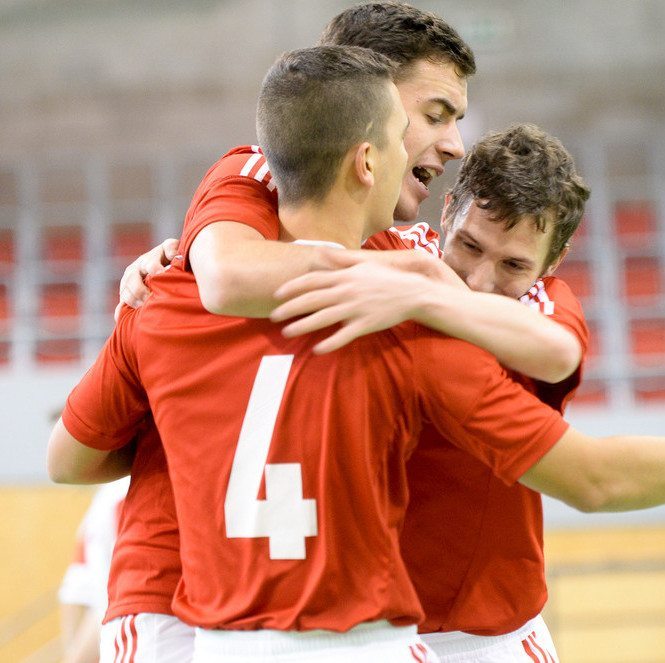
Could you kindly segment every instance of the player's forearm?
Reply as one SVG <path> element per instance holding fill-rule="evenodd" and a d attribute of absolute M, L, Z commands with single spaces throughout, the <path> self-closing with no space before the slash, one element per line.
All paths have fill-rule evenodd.
<path fill-rule="evenodd" d="M 436 330 L 472 343 L 492 353 L 506 367 L 539 380 L 555 383 L 564 379 L 576 370 L 581 358 L 581 348 L 579 342 L 571 332 L 537 312 L 512 299 L 498 295 L 449 288 L 432 281 L 423 294 L 425 301 L 419 307 L 418 322 Z"/>
<path fill-rule="evenodd" d="M 326 257 L 329 252 L 337 250 L 328 247 L 297 245 L 259 239 L 246 239 L 237 242 L 219 245 L 215 248 L 201 245 L 192 247 L 191 264 L 197 282 L 202 303 L 207 310 L 216 314 L 250 317 L 267 317 L 277 304 L 273 293 L 286 281 L 316 269 L 325 269 L 329 266 Z"/>
<path fill-rule="evenodd" d="M 648 508 L 665 503 L 665 438 L 644 436 L 616 436 L 601 438 L 586 436 L 571 428 L 552 449 L 521 478 L 520 482 L 531 488 L 560 500 L 584 512 L 614 512 Z"/>

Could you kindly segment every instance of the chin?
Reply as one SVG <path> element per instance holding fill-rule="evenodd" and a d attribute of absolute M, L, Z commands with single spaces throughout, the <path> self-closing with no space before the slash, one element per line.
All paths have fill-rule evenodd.
<path fill-rule="evenodd" d="M 417 220 L 419 211 L 419 204 L 414 200 L 409 201 L 409 200 L 404 201 L 400 199 L 397 204 L 393 216 L 396 223 L 405 222 L 414 222 Z"/>

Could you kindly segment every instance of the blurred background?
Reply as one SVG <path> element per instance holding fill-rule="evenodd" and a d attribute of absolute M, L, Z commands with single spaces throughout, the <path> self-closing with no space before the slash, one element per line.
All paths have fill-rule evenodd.
<path fill-rule="evenodd" d="M 0 661 L 58 661 L 54 590 L 68 560 L 76 525 L 90 499 L 91 489 L 48 486 L 43 457 L 52 419 L 111 329 L 118 280 L 129 261 L 167 236 L 178 236 L 191 194 L 208 167 L 233 145 L 254 142 L 254 103 L 263 74 L 281 51 L 313 44 L 327 21 L 352 2 L 337 0 L 0 0 L 0 459 L 0 507 L 5 522 L 0 541 Z M 665 6 L 662 0 L 413 0 L 413 5 L 436 12 L 454 25 L 475 51 L 479 71 L 469 82 L 469 112 L 460 125 L 467 146 L 486 131 L 518 122 L 533 122 L 562 139 L 593 191 L 585 219 L 570 255 L 559 272 L 582 300 L 593 336 L 585 383 L 569 411 L 571 422 L 588 433 L 665 433 Z M 636 513 L 586 516 L 547 500 L 546 509 L 551 598 L 548 617 L 563 661 L 642 663 L 665 660 L 665 508 Z M 456 174 L 454 165 L 438 183 L 421 217 L 437 227 L 444 193 Z"/>

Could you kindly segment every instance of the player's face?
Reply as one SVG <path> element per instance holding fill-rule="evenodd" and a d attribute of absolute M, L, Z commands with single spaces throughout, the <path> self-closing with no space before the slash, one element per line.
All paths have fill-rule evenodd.
<path fill-rule="evenodd" d="M 405 110 L 411 121 L 405 139 L 405 145 L 409 158 L 410 167 L 404 177 L 401 193 L 393 215 L 396 220 L 411 221 L 416 220 L 420 204 L 429 197 L 429 182 L 443 173 L 446 161 L 463 158 L 464 148 L 457 124 L 467 110 L 467 81 L 456 73 L 454 66 L 449 63 L 436 63 L 422 60 L 413 65 L 411 74 L 397 85 Z"/>
<path fill-rule="evenodd" d="M 520 298 L 544 272 L 545 263 L 551 243 L 552 225 L 548 224 L 544 233 L 537 229 L 531 216 L 526 216 L 508 231 L 502 222 L 492 221 L 489 212 L 472 203 L 465 217 L 462 213 L 454 220 L 444 220 L 442 228 L 444 235 L 444 260 L 466 283 L 472 290 L 499 294 L 514 298 Z M 555 264 L 545 272 L 550 273 L 554 270 Z"/>
<path fill-rule="evenodd" d="M 386 229 L 392 225 L 393 219 L 393 212 L 399 198 L 402 184 L 407 166 L 408 156 L 405 147 L 405 135 L 408 130 L 409 120 L 395 85 L 390 82 L 389 87 L 392 104 L 392 110 L 385 127 L 386 140 L 383 148 L 377 151 L 378 160 L 375 181 L 372 213 L 366 235 L 368 236 Z"/>

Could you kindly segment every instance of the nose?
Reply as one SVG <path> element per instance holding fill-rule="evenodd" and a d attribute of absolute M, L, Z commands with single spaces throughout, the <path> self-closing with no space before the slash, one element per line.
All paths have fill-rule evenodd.
<path fill-rule="evenodd" d="M 437 143 L 435 147 L 444 161 L 460 159 L 465 155 L 465 149 L 457 123 L 457 121 L 453 120 L 446 126 L 445 132 Z"/>
<path fill-rule="evenodd" d="M 475 291 L 480 292 L 492 293 L 495 290 L 496 278 L 494 267 L 489 261 L 483 261 L 476 264 L 472 269 L 468 271 L 465 280 L 469 288 Z"/>

